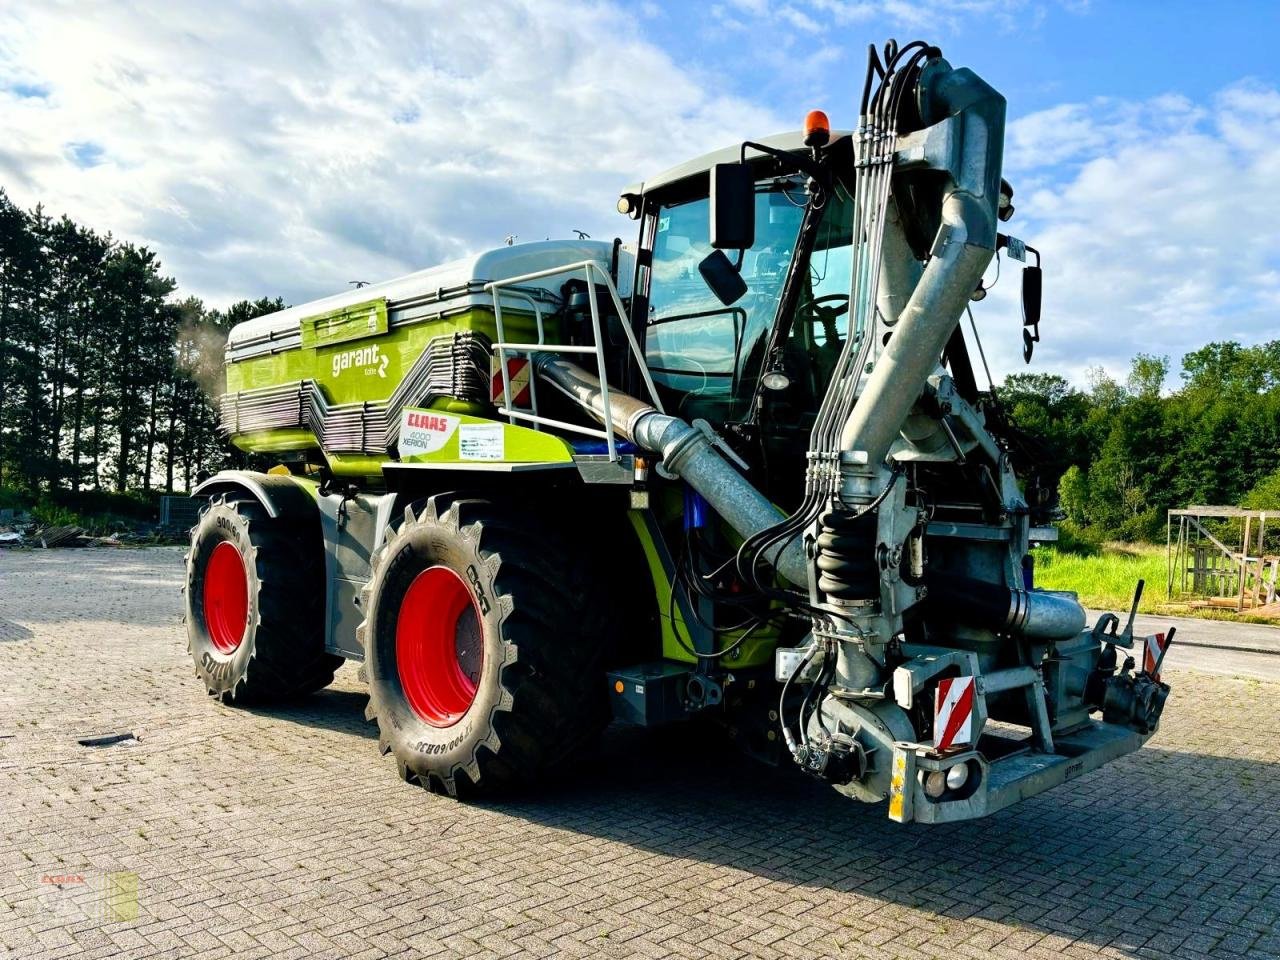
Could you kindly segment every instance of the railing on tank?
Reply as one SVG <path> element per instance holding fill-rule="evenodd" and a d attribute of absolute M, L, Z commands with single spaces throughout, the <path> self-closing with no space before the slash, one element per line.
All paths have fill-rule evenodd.
<path fill-rule="evenodd" d="M 516 406 L 512 396 L 507 354 L 530 356 L 538 352 L 573 354 L 595 354 L 596 373 L 601 385 L 601 399 L 605 420 L 610 424 L 610 398 L 605 363 L 603 335 L 594 277 L 607 289 L 652 402 L 659 411 L 663 409 L 654 384 L 618 293 L 609 273 L 596 261 L 586 260 L 488 283 L 483 287 L 493 298 L 497 341 L 492 345 L 497 357 L 503 385 L 503 404 L 498 410 L 514 424 L 517 419 L 532 423 L 535 428 L 550 426 L 605 440 L 611 462 L 619 459 L 614 432 L 610 429 L 601 430 L 542 416 L 538 413 L 535 371 L 530 370 L 530 408 L 523 409 Z M 525 293 L 505 288 L 581 270 L 586 281 L 594 345 L 550 344 L 546 342 L 542 312 L 534 298 Z M 537 343 L 507 342 L 504 332 L 501 302 L 502 296 L 526 299 L 533 307 L 537 333 Z"/>

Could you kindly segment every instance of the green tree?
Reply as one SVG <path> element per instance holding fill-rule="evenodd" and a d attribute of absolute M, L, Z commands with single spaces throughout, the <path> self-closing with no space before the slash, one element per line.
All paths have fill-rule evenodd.
<path fill-rule="evenodd" d="M 1243 498 L 1240 505 L 1246 509 L 1274 511 L 1280 511 L 1280 469 L 1261 479 Z"/>
<path fill-rule="evenodd" d="M 1073 464 L 1064 473 L 1059 483 L 1059 503 L 1067 518 L 1079 526 L 1085 526 L 1090 522 L 1089 507 L 1089 483 L 1088 474 L 1079 465 Z"/>
<path fill-rule="evenodd" d="M 1062 475 L 1071 465 L 1087 458 L 1088 452 L 1084 427 L 1089 409 L 1088 399 L 1060 375 L 1021 373 L 1008 376 L 996 391 L 998 401 L 1007 418 L 1020 434 L 1017 467 L 1024 472 L 1035 471 L 1044 485 L 1051 489 L 1057 486 Z"/>
<path fill-rule="evenodd" d="M 1138 354 L 1132 362 L 1127 384 L 1128 391 L 1131 396 L 1143 399 L 1154 399 L 1160 396 L 1169 368 L 1169 358 L 1165 356 L 1157 356 L 1146 354 Z"/>
<path fill-rule="evenodd" d="M 28 215 L 14 205 L 4 192 L 0 190 L 0 484 L 20 485 L 34 490 L 43 471 L 47 450 L 43 441 L 47 423 L 48 395 L 45 389 L 46 373 L 41 352 L 44 330 L 43 304 L 48 272 L 47 253 L 40 236 L 47 219 L 39 209 Z"/>
<path fill-rule="evenodd" d="M 0 484 L 24 487 L 35 495 L 67 489 L 73 495 L 110 484 L 120 491 L 188 488 L 198 474 L 238 458 L 217 431 L 216 399 L 222 388 L 222 352 L 227 330 L 237 322 L 283 308 L 281 300 L 242 301 L 223 311 L 209 311 L 196 299 L 179 300 L 154 251 L 97 234 L 63 217 L 54 221 L 40 209 L 21 211 L 0 189 Z"/>

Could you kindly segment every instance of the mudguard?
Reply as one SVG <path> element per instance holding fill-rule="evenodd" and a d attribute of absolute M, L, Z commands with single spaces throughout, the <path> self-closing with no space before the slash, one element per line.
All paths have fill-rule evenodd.
<path fill-rule="evenodd" d="M 246 492 L 261 504 L 271 518 L 293 518 L 302 519 L 313 516 L 318 522 L 319 512 L 314 493 L 314 485 L 287 475 L 232 470 L 219 472 L 197 485 L 191 495 L 195 497 L 204 497 L 233 492 Z"/>

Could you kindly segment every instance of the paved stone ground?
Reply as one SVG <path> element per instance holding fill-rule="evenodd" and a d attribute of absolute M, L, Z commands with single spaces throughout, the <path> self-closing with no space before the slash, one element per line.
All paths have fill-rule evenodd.
<path fill-rule="evenodd" d="M 35 957 L 664 957 L 886 956 L 915 958 L 1280 956 L 1280 684 L 1180 671 L 1162 732 L 1146 750 L 982 822 L 937 828 L 904 827 L 815 783 L 770 773 L 681 733 L 611 732 L 581 774 L 537 796 L 501 805 L 462 805 L 402 784 L 362 723 L 363 697 L 352 666 L 344 668 L 333 688 L 293 708 L 248 713 L 209 703 L 190 674 L 178 614 L 179 550 L 38 552 L 0 555 L 0 958 Z M 132 730 L 139 744 L 90 750 L 76 738 Z"/>

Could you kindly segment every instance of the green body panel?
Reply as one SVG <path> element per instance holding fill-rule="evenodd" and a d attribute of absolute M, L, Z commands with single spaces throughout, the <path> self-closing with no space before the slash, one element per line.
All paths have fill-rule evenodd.
<path fill-rule="evenodd" d="M 226 364 L 226 385 L 228 393 L 277 386 L 309 379 L 321 384 L 330 403 L 387 400 L 432 338 L 464 330 L 479 331 L 496 340 L 493 310 L 475 307 L 451 316 L 430 319 L 370 334 L 366 325 L 364 332 L 336 342 L 313 331 L 312 345 L 308 345 L 307 325 L 314 331 L 319 318 L 309 318 L 302 323 L 303 345 L 297 348 Z M 503 310 L 504 334 L 511 341 L 535 342 L 538 336 L 532 314 L 511 310 Z M 372 305 L 366 304 L 360 316 L 365 323 Z M 349 332 L 359 325 L 347 324 L 339 327 Z M 555 330 L 547 330 L 548 338 L 555 335 Z"/>
<path fill-rule="evenodd" d="M 353 478 L 381 476 L 382 471 L 382 464 L 387 461 L 385 457 L 376 456 L 353 453 L 334 453 L 326 451 L 325 456 L 330 469 L 335 476 Z"/>
<path fill-rule="evenodd" d="M 448 433 L 439 449 L 420 453 L 402 454 L 401 463 L 472 464 L 480 462 L 507 463 L 567 463 L 572 461 L 572 447 L 563 438 L 527 428 L 476 416 L 443 412 L 434 408 L 407 408 L 405 412 L 433 415 L 435 420 L 444 422 L 446 428 L 438 432 Z M 292 429 L 260 432 L 235 438 L 236 446 L 248 452 L 274 452 L 316 448 L 319 444 L 309 430 Z M 386 457 L 324 451 L 329 467 L 336 476 L 367 477 L 382 475 Z M 463 440 L 471 427 L 484 426 L 488 431 L 476 431 L 469 450 L 463 450 Z M 462 408 L 472 405 L 456 404 Z"/>
<path fill-rule="evenodd" d="M 337 404 L 387 400 L 433 338 L 467 330 L 481 332 L 496 341 L 497 334 L 493 311 L 483 307 L 465 308 L 449 316 L 442 316 L 389 328 L 386 300 L 376 299 L 301 320 L 301 347 L 229 363 L 225 367 L 228 393 L 314 381 L 321 386 L 328 401 Z M 502 460 L 509 462 L 564 462 L 571 459 L 571 448 L 564 440 L 527 428 L 502 424 Z M 306 428 L 285 428 L 232 435 L 231 444 L 249 453 L 265 453 L 320 449 L 321 445 L 313 433 Z M 327 452 L 323 452 L 335 476 L 370 477 L 381 475 L 385 456 Z M 429 408 L 469 425 L 495 422 L 484 417 L 492 409 L 483 404 L 443 397 L 433 400 Z M 538 333 L 533 314 L 517 310 L 503 310 L 504 334 L 511 341 L 536 342 Z M 404 462 L 465 462 L 492 457 L 462 457 L 457 436 L 444 448 L 429 454 L 405 456 Z M 552 323 L 546 335 L 557 336 Z"/>
<path fill-rule="evenodd" d="M 639 511 L 629 511 L 628 516 L 645 555 L 654 585 L 662 637 L 662 657 L 667 660 L 693 664 L 698 660 L 685 650 L 676 636 L 675 630 L 679 629 L 684 640 L 688 644 L 688 630 L 679 604 L 674 605 L 675 627 L 670 616 L 672 584 L 666 573 L 656 544 Z M 738 669 L 764 665 L 770 662 L 778 642 L 777 631 L 771 627 L 764 627 L 752 634 L 733 656 L 722 658 L 717 662 L 726 667 Z M 728 647 L 743 634 L 745 630 L 719 635 L 720 648 Z"/>
<path fill-rule="evenodd" d="M 389 330 L 386 298 L 375 299 L 302 319 L 300 323 L 301 340 L 303 348 L 316 348 L 386 334 Z"/>
<path fill-rule="evenodd" d="M 251 453 L 263 453 L 282 452 L 313 449 L 319 445 L 312 431 L 302 428 L 290 428 L 256 432 L 234 436 L 231 441 L 234 446 L 243 451 Z"/>
<path fill-rule="evenodd" d="M 293 482 L 304 489 L 314 500 L 319 501 L 319 481 L 309 477 L 303 477 L 290 474 L 289 477 Z"/>

